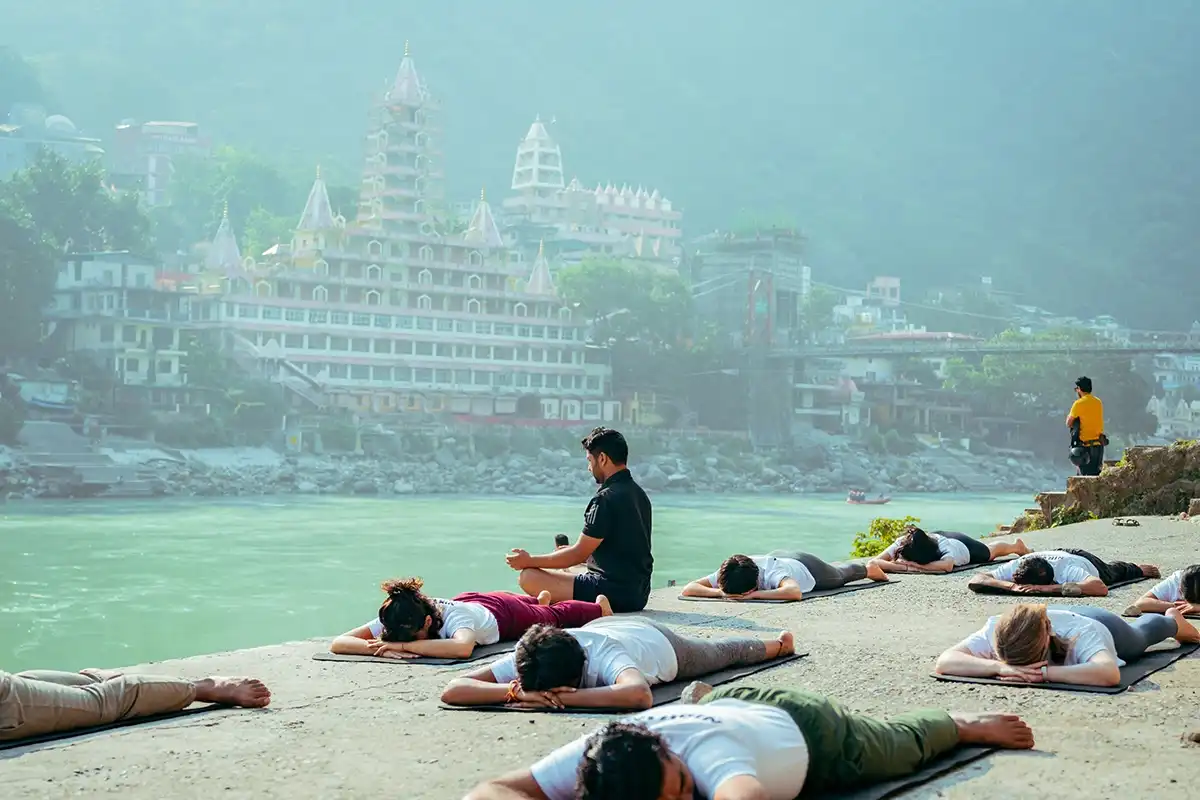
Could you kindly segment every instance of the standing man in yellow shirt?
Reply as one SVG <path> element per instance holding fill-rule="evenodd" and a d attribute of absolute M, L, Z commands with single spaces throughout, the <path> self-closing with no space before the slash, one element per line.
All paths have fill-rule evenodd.
<path fill-rule="evenodd" d="M 1069 429 L 1078 421 L 1079 425 L 1078 441 L 1072 441 L 1072 461 L 1078 466 L 1080 475 L 1091 476 L 1098 476 L 1103 465 L 1104 449 L 1107 439 L 1104 433 L 1103 412 L 1102 402 L 1092 394 L 1093 385 L 1090 377 L 1082 376 L 1075 381 L 1076 399 L 1070 409 L 1066 422 Z M 1076 448 L 1082 451 L 1076 459 Z"/>

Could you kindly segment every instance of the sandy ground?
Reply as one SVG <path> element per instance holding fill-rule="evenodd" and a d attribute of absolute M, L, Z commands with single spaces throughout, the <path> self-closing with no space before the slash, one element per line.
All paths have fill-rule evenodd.
<path fill-rule="evenodd" d="M 7 798 L 121 797 L 126 798 L 457 798 L 482 778 L 517 767 L 598 725 L 595 717 L 448 712 L 437 709 L 439 688 L 460 669 L 312 661 L 324 642 L 315 640 L 140 666 L 131 671 L 200 677 L 211 674 L 251 674 L 267 681 L 275 694 L 271 708 L 260 711 L 219 711 L 172 723 L 139 726 L 57 744 L 0 753 L 0 796 Z M 1019 712 L 1032 723 L 1038 741 L 1035 752 L 988 757 L 909 796 L 958 798 L 1065 797 L 1200 797 L 1200 748 L 1180 742 L 1182 733 L 1200 728 L 1200 656 L 1182 661 L 1118 696 L 939 683 L 927 676 L 935 657 L 1016 599 L 973 596 L 965 588 L 970 572 L 946 576 L 898 576 L 896 586 L 786 606 L 681 603 L 672 588 L 654 594 L 650 614 L 689 633 L 793 630 L 808 658 L 752 679 L 759 684 L 801 686 L 827 694 L 861 711 L 886 715 L 919 706 Z M 1025 535 L 1033 547 L 1082 546 L 1103 557 L 1158 564 L 1165 573 L 1199 560 L 1200 524 L 1143 518 L 1141 528 L 1123 528 L 1100 521 Z M 1144 581 L 1092 602 L 1118 612 L 1153 584 Z"/>

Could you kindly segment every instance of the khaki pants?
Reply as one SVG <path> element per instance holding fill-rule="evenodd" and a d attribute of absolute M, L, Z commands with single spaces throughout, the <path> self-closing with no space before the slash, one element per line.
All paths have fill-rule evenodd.
<path fill-rule="evenodd" d="M 102 725 L 133 718 L 177 711 L 189 706 L 195 700 L 195 687 L 190 681 L 152 676 L 122 675 L 118 673 L 89 670 L 81 673 L 34 671 L 13 675 L 0 670 L 0 741 L 11 741 L 29 737 Z"/>

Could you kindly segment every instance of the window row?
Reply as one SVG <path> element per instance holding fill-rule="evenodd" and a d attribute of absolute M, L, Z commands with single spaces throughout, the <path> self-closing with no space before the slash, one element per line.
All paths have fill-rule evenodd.
<path fill-rule="evenodd" d="M 520 372 L 498 372 L 464 369 L 444 369 L 314 363 L 305 363 L 305 371 L 316 376 L 324 372 L 330 380 L 355 380 L 382 383 L 392 383 L 455 387 L 500 387 L 597 391 L 601 389 L 599 376 L 564 375 Z"/>
<path fill-rule="evenodd" d="M 256 319 L 325 325 L 345 325 L 402 330 L 420 330 L 477 335 L 572 341 L 585 341 L 584 330 L 574 326 L 546 325 L 521 325 L 408 315 L 398 316 L 312 309 L 300 309 L 225 303 L 225 318 Z"/>
<path fill-rule="evenodd" d="M 427 357 L 558 364 L 584 364 L 583 351 L 521 346 L 455 344 L 404 340 L 355 338 L 321 334 L 285 334 L 278 342 L 287 350 L 296 351 L 300 350 Z M 260 333 L 252 338 L 259 345 L 275 337 Z"/>

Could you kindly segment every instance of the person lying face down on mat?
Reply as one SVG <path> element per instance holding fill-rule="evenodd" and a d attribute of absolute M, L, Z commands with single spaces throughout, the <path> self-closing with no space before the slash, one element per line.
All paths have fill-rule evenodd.
<path fill-rule="evenodd" d="M 648 619 L 614 615 L 568 631 L 544 625 L 533 626 L 518 642 L 514 653 L 450 681 L 440 698 L 448 705 L 474 705 L 515 704 L 522 707 L 556 709 L 575 707 L 642 709 L 652 706 L 651 685 L 704 676 L 735 666 L 756 664 L 794 653 L 794 636 L 785 630 L 773 641 L 744 636 L 715 639 L 689 638 Z"/>
<path fill-rule="evenodd" d="M 683 596 L 735 600 L 801 600 L 807 591 L 836 589 L 849 583 L 869 578 L 874 581 L 886 582 L 888 578 L 877 565 L 864 565 L 856 563 L 830 564 L 806 552 L 777 550 L 763 556 L 733 555 L 723 562 L 717 572 L 687 584 L 682 591 Z"/>
<path fill-rule="evenodd" d="M 212 677 L 195 680 L 145 675 L 124 675 L 119 672 L 89 669 L 78 673 L 50 671 L 32 671 L 15 674 L 0 671 L 0 741 L 7 742 L 58 733 L 63 733 L 180 711 L 197 702 L 261 709 L 269 704 L 271 696 L 266 686 L 257 679 L 242 677 Z"/>
<path fill-rule="evenodd" d="M 695 682 L 686 689 L 681 704 L 655 708 L 610 723 L 561 747 L 531 766 L 479 785 L 465 800 L 563 800 L 586 799 L 657 800 L 702 797 L 712 800 L 791 800 L 799 796 L 837 793 L 914 774 L 960 745 L 1026 749 L 1034 747 L 1034 733 L 1018 716 L 998 713 L 964 714 L 931 709 L 910 712 L 886 721 L 857 714 L 818 694 L 799 689 L 757 688 L 744 685 L 716 688 Z"/>
<path fill-rule="evenodd" d="M 1115 686 L 1121 683 L 1120 667 L 1141 657 L 1149 647 L 1170 637 L 1184 644 L 1200 642 L 1200 634 L 1177 609 L 1169 609 L 1165 615 L 1148 615 L 1129 622 L 1106 610 L 1094 607 L 1048 608 L 1043 604 L 1022 603 L 999 616 L 992 616 L 983 628 L 944 652 L 936 661 L 935 672 L 945 675 L 993 678 L 1016 683 L 1052 682 L 1096 686 Z"/>
<path fill-rule="evenodd" d="M 420 578 L 386 580 L 381 587 L 388 596 L 380 607 L 377 618 L 336 638 L 329 649 L 336 654 L 368 655 L 392 658 L 469 658 L 476 646 L 516 640 L 535 624 L 551 624 L 566 628 L 577 627 L 613 613 L 606 598 L 599 595 L 597 602 L 567 601 L 551 604 L 548 592 L 537 598 L 507 592 L 463 593 L 450 600 L 429 598 L 420 591 L 423 584 Z"/>
<path fill-rule="evenodd" d="M 1074 549 L 1030 553 L 971 579 L 967 588 L 986 586 L 1019 593 L 1057 593 L 1068 597 L 1091 596 L 1106 596 L 1112 584 L 1144 577 L 1159 577 L 1159 569 L 1152 565 L 1139 565 L 1121 561 L 1105 562 L 1087 551 Z"/>
<path fill-rule="evenodd" d="M 1142 612 L 1162 613 L 1175 608 L 1185 615 L 1189 614 L 1196 615 L 1200 614 L 1200 565 L 1193 565 L 1176 571 L 1156 585 L 1134 603 L 1132 608 Z"/>
<path fill-rule="evenodd" d="M 1011 555 L 1023 555 L 1031 551 L 1020 538 L 1014 543 L 997 542 L 986 544 L 963 533 L 950 531 L 938 531 L 931 533 L 910 525 L 902 536 L 868 564 L 889 573 L 949 573 L 956 567 L 989 562 L 1001 557 Z"/>

